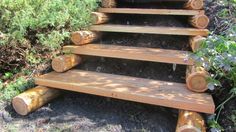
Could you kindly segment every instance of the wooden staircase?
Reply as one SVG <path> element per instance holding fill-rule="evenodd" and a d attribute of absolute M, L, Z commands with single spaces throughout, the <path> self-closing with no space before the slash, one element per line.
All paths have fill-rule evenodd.
<path fill-rule="evenodd" d="M 191 52 L 187 51 L 138 47 L 102 44 L 95 43 L 93 42 L 101 37 L 100 33 L 103 32 L 135 33 L 146 34 L 153 34 L 190 36 L 190 45 L 194 51 L 198 48 L 200 43 L 209 32 L 208 30 L 201 27 L 206 27 L 209 21 L 205 19 L 204 11 L 200 9 L 193 9 L 186 5 L 195 0 L 189 0 L 185 6 L 186 9 L 154 9 L 132 8 L 116 8 L 116 1 L 112 0 L 103 0 L 103 8 L 99 8 L 97 13 L 93 13 L 95 18 L 94 24 L 88 29 L 91 31 L 78 31 L 72 39 L 75 44 L 62 47 L 64 52 L 74 54 L 70 55 L 61 56 L 55 59 L 52 64 L 60 70 L 55 70 L 61 72 L 52 72 L 35 78 L 35 84 L 52 88 L 74 91 L 83 93 L 132 101 L 180 109 L 212 114 L 214 113 L 215 107 L 212 97 L 207 93 L 201 93 L 206 90 L 206 80 L 208 73 L 202 68 L 195 67 L 195 62 L 190 56 Z M 186 84 L 140 78 L 118 75 L 108 74 L 74 69 L 69 70 L 81 62 L 74 55 L 81 55 L 105 57 L 143 61 L 158 62 L 164 63 L 185 65 L 187 66 L 186 75 Z M 104 24 L 109 22 L 111 14 L 128 14 L 151 15 L 168 15 L 189 16 L 192 28 L 144 26 Z M 196 17 L 203 15 L 204 17 L 199 19 Z"/>

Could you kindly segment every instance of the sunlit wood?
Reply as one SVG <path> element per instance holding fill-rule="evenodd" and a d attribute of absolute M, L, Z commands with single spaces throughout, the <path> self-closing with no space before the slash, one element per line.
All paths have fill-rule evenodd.
<path fill-rule="evenodd" d="M 206 132 L 206 130 L 205 123 L 203 118 L 199 113 L 190 111 L 182 110 L 179 111 L 178 121 L 176 129 L 176 132 Z"/>
<path fill-rule="evenodd" d="M 39 85 L 58 88 L 61 89 L 74 91 L 84 93 L 114 98 L 133 101 L 144 103 L 157 105 L 175 108 L 179 109 L 183 109 L 201 112 L 206 113 L 214 113 L 214 103 L 212 98 L 210 94 L 204 93 L 198 93 L 192 92 L 186 88 L 185 84 L 162 81 L 160 81 L 131 77 L 101 73 L 85 71 L 77 70 L 70 70 L 64 73 L 51 72 L 40 77 L 35 78 L 35 83 Z"/>
<path fill-rule="evenodd" d="M 76 66 L 81 62 L 81 58 L 77 55 L 73 54 L 68 54 L 70 55 L 62 55 L 53 59 L 52 62 L 52 67 L 54 71 L 59 72 L 64 72 Z"/>
<path fill-rule="evenodd" d="M 13 107 L 18 114 L 22 115 L 26 115 L 33 111 L 37 110 L 39 108 L 53 99 L 59 96 L 60 93 L 59 90 L 54 89 L 41 86 L 37 86 L 37 87 L 31 89 L 13 98 L 12 103 Z"/>
<path fill-rule="evenodd" d="M 207 86 L 208 82 L 207 81 L 207 77 L 209 76 L 208 72 L 205 71 L 203 67 L 188 66 L 186 73 L 186 80 L 187 88 L 192 91 L 197 92 L 204 92 L 208 89 Z"/>

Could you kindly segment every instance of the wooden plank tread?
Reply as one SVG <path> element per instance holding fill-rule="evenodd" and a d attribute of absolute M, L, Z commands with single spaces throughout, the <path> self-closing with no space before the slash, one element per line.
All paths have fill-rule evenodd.
<path fill-rule="evenodd" d="M 147 26 L 138 26 L 122 25 L 118 25 L 107 24 L 103 25 L 94 25 L 90 27 L 90 30 L 95 31 L 113 32 L 133 33 L 138 33 L 155 34 L 173 35 L 179 35 L 192 36 L 196 36 L 198 35 L 203 36 L 207 36 L 209 32 L 207 29 L 203 29 L 189 28 L 171 27 L 165 27 Z"/>
<path fill-rule="evenodd" d="M 162 49 L 148 48 L 140 47 L 120 46 L 116 45 L 94 44 L 87 44 L 89 45 L 75 46 L 64 46 L 63 49 L 65 52 L 70 53 L 83 55 L 87 55 L 105 57 L 117 58 L 126 59 L 137 60 L 146 61 L 159 62 L 175 64 L 192 65 L 194 64 L 193 60 L 189 57 L 189 52 L 187 51 L 170 50 Z"/>
<path fill-rule="evenodd" d="M 74 91 L 84 93 L 114 98 L 132 101 L 150 104 L 164 106 L 173 108 L 189 110 L 198 112 L 209 113 L 214 113 L 215 106 L 212 98 L 210 94 L 204 93 L 195 93 L 190 91 L 186 89 L 185 84 L 169 82 L 152 80 L 132 77 L 117 75 L 93 72 L 78 70 L 71 70 L 64 73 L 51 72 L 40 77 L 35 78 L 35 83 L 38 85 L 56 88 Z"/>
<path fill-rule="evenodd" d="M 192 16 L 197 15 L 201 13 L 205 13 L 204 12 L 203 10 L 191 10 L 175 9 L 148 9 L 132 8 L 100 8 L 99 7 L 98 12 L 106 13 L 121 14 L 141 14 L 158 15 L 179 15 Z"/>

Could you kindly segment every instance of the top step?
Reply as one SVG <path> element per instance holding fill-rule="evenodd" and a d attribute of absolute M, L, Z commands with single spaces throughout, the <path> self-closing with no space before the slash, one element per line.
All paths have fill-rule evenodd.
<path fill-rule="evenodd" d="M 181 5 L 178 5 L 177 8 L 183 8 L 193 10 L 199 10 L 203 8 L 204 6 L 204 0 L 102 0 L 102 7 L 107 8 L 121 7 L 119 6 L 121 5 L 125 7 L 127 7 L 128 4 L 130 7 L 134 7 L 133 6 L 138 4 L 139 6 L 145 4 L 149 4 L 150 8 L 151 7 L 157 3 L 156 5 L 158 5 L 158 1 L 160 4 L 160 2 L 164 3 L 169 2 L 171 5 L 171 2 L 173 2 L 175 3 L 172 3 L 171 8 L 174 4 L 175 9 L 176 7 L 176 2 L 179 3 L 181 3 Z"/>
<path fill-rule="evenodd" d="M 204 11 L 202 10 L 189 10 L 173 9 L 147 9 L 131 8 L 100 8 L 99 7 L 98 12 L 106 13 L 119 14 L 141 14 L 158 15 L 180 15 L 189 16 L 193 16 L 201 14 L 204 14 Z"/>
<path fill-rule="evenodd" d="M 39 85 L 68 90 L 90 94 L 126 100 L 144 103 L 163 106 L 194 111 L 206 113 L 214 113 L 214 103 L 212 98 L 210 94 L 204 93 L 197 93 L 187 90 L 185 84 L 169 82 L 152 80 L 132 77 L 117 75 L 108 74 L 93 72 L 78 70 L 71 70 L 64 73 L 51 72 L 40 77 L 35 78 L 35 83 Z"/>

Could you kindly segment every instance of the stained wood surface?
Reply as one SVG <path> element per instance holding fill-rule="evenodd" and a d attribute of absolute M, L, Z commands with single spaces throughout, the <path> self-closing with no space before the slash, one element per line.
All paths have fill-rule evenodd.
<path fill-rule="evenodd" d="M 149 61 L 156 62 L 171 63 L 187 65 L 193 65 L 194 63 L 192 59 L 188 56 L 190 52 L 185 51 L 171 50 L 160 49 L 148 48 L 140 47 L 120 46 L 114 45 L 94 44 L 87 44 L 89 45 L 77 46 L 64 46 L 63 49 L 65 52 L 69 52 L 74 54 L 87 55 L 96 56 L 107 57 L 116 58 L 129 59 L 136 60 Z"/>
<path fill-rule="evenodd" d="M 195 93 L 190 91 L 185 88 L 185 84 L 169 82 L 152 80 L 148 79 L 137 78 L 125 76 L 108 74 L 93 72 L 78 70 L 71 70 L 64 73 L 51 72 L 40 77 L 35 78 L 35 84 L 39 85 L 51 87 L 79 92 L 84 93 L 114 98 L 132 101 L 150 104 L 163 106 L 200 112 L 207 113 L 214 113 L 215 106 L 211 95 L 204 93 Z"/>
<path fill-rule="evenodd" d="M 94 25 L 90 27 L 90 30 L 97 31 L 112 32 L 116 32 L 133 33 L 139 33 L 154 34 L 158 34 L 173 35 L 177 35 L 194 36 L 200 35 L 203 36 L 207 36 L 209 32 L 207 29 L 203 29 L 187 28 L 169 27 L 162 27 L 144 26 L 138 26 L 120 25 L 111 25 L 107 24 L 105 25 Z"/>
<path fill-rule="evenodd" d="M 107 13 L 112 13 L 116 14 L 114 13 L 123 14 L 143 14 L 160 15 L 179 15 L 192 16 L 197 15 L 201 13 L 205 13 L 204 12 L 203 10 L 190 10 L 174 9 L 147 9 L 131 8 L 100 8 L 99 7 L 98 12 Z"/>

